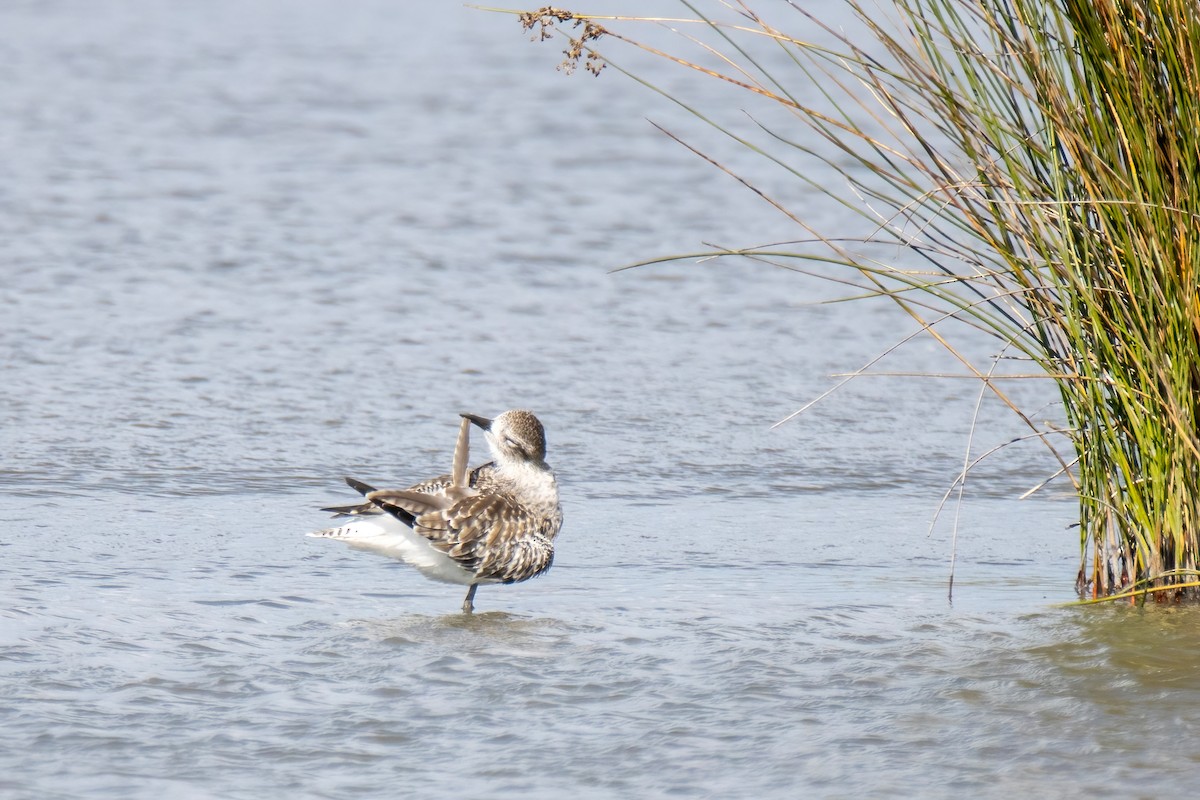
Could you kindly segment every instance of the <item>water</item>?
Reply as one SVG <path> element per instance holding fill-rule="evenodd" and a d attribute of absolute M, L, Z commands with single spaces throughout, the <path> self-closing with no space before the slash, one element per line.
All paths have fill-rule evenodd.
<path fill-rule="evenodd" d="M 1196 613 L 1190 609 L 1068 609 L 1077 556 L 1071 499 L 1060 490 L 1015 500 L 1055 468 L 1036 444 L 1008 447 L 973 474 L 953 542 L 952 507 L 927 537 L 936 504 L 962 461 L 978 388 L 965 381 L 863 378 L 781 429 L 769 426 L 913 329 L 887 304 L 814 306 L 832 287 L 756 265 L 686 264 L 610 275 L 608 269 L 655 254 L 794 237 L 790 226 L 653 129 L 645 117 L 682 130 L 687 118 L 614 73 L 567 78 L 553 70 L 557 47 L 525 43 L 512 19 L 442 3 L 93 3 L 65 0 L 0 8 L 0 327 L 7 356 L 0 391 L 0 591 L 0 794 L 7 798 L 532 797 L 930 796 L 1135 796 L 1189 787 L 1194 769 Z M 446 470 L 460 410 L 490 415 L 517 405 L 534 408 L 545 423 L 567 515 L 554 570 L 529 584 L 480 589 L 475 617 L 459 615 L 460 590 L 424 581 L 401 565 L 302 536 L 327 522 L 318 506 L 352 499 L 340 475 L 397 483 Z M 975 453 L 1023 433 L 995 402 L 985 404 Z M 955 371 L 936 345 L 920 339 L 892 363 L 897 370 Z M 819 222 L 837 210 L 799 194 L 790 200 Z M 1034 409 L 1054 398 L 1034 384 L 1021 397 Z M 952 551 L 956 553 L 954 603 L 945 598 Z"/>

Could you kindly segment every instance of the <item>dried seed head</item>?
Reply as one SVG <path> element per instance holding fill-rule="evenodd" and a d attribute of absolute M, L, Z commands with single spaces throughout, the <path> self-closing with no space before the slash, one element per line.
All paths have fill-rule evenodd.
<path fill-rule="evenodd" d="M 582 32 L 577 36 L 562 32 L 568 38 L 568 48 L 563 51 L 564 59 L 557 69 L 569 74 L 573 73 L 587 50 L 585 68 L 594 75 L 598 75 L 605 65 L 604 60 L 585 43 L 599 39 L 608 32 L 601 26 L 587 18 L 564 10 L 551 7 L 544 7 L 536 11 L 521 13 L 518 17 L 524 31 L 538 30 L 531 39 L 544 41 L 552 37 L 558 23 L 572 22 L 575 29 L 582 28 Z"/>

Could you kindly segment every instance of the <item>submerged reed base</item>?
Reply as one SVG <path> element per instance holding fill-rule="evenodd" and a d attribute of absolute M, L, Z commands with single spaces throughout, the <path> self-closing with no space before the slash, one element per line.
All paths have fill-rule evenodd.
<path fill-rule="evenodd" d="M 521 23 L 537 37 L 566 36 L 564 69 L 585 61 L 595 75 L 606 63 L 623 72 L 599 46 L 636 47 L 684 69 L 746 90 L 742 101 L 775 110 L 740 132 L 634 75 L 778 170 L 858 215 L 871 229 L 854 243 L 810 228 L 798 214 L 743 175 L 734 176 L 797 223 L 799 243 L 687 255 L 749 258 L 845 282 L 849 273 L 866 294 L 889 296 L 961 360 L 1049 446 L 1080 497 L 1081 559 L 1077 588 L 1084 598 L 1184 601 L 1200 598 L 1197 550 L 1200 531 L 1200 190 L 1200 4 L 1187 0 L 894 0 L 895 18 L 883 19 L 879 8 L 845 0 L 860 29 L 849 33 L 794 5 L 772 4 L 770 22 L 741 0 L 681 4 L 681 18 L 595 17 L 549 7 L 521 14 Z M 1000 352 L 1030 359 L 1059 387 L 1066 426 L 1039 428 L 1007 395 L 988 364 L 970 364 L 941 330 L 950 318 L 995 336 Z M 678 49 L 668 52 L 628 33 L 641 24 L 676 32 Z M 898 247 L 896 265 L 884 265 L 860 253 L 862 244 Z M 809 180 L 805 162 L 837 170 L 843 182 Z M 788 31 L 820 34 L 826 44 L 813 44 Z M 778 108 L 788 112 L 790 122 L 778 123 Z M 701 155 L 734 175 L 716 156 Z"/>

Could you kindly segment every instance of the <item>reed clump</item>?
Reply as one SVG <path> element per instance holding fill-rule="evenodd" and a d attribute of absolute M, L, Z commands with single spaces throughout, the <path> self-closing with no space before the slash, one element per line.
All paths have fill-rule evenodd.
<path fill-rule="evenodd" d="M 723 0 L 706 5 L 681 1 L 681 18 L 594 17 L 550 7 L 523 13 L 522 24 L 542 39 L 559 30 L 567 37 L 566 65 L 586 57 L 592 73 L 614 60 L 610 48 L 634 46 L 701 75 L 742 89 L 788 114 L 783 122 L 757 122 L 766 143 L 755 142 L 698 108 L 684 105 L 698 118 L 769 161 L 779 175 L 805 182 L 870 223 L 872 232 L 849 244 L 835 231 L 813 231 L 795 211 L 747 178 L 738 177 L 797 223 L 801 235 L 822 248 L 776 246 L 714 251 L 704 255 L 751 258 L 785 266 L 832 262 L 850 269 L 871 293 L 890 297 L 958 356 L 943 320 L 962 321 L 999 339 L 1002 351 L 1030 359 L 1059 388 L 1067 423 L 1061 431 L 1040 430 L 1007 395 L 988 364 L 963 363 L 1047 442 L 1079 496 L 1082 553 L 1077 587 L 1084 597 L 1200 598 L 1200 251 L 1200 4 L 1191 0 L 892 0 L 885 8 L 844 0 L 861 30 L 847 34 L 789 2 L 780 21 L 768 22 L 744 0 Z M 669 28 L 680 36 L 673 52 L 638 37 L 644 24 Z M 808 180 L 805 159 L 836 171 L 840 182 Z M 895 246 L 893 264 L 862 255 L 857 245 Z M 821 32 L 825 44 L 807 42 L 797 31 Z M 704 156 L 731 173 L 718 157 Z"/>

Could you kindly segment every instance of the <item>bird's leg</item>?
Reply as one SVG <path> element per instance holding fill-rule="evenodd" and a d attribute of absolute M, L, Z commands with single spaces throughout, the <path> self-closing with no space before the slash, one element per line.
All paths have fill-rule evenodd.
<path fill-rule="evenodd" d="M 471 584 L 464 600 L 462 609 L 464 614 L 469 614 L 473 612 L 473 599 L 477 588 L 477 584 Z"/>

